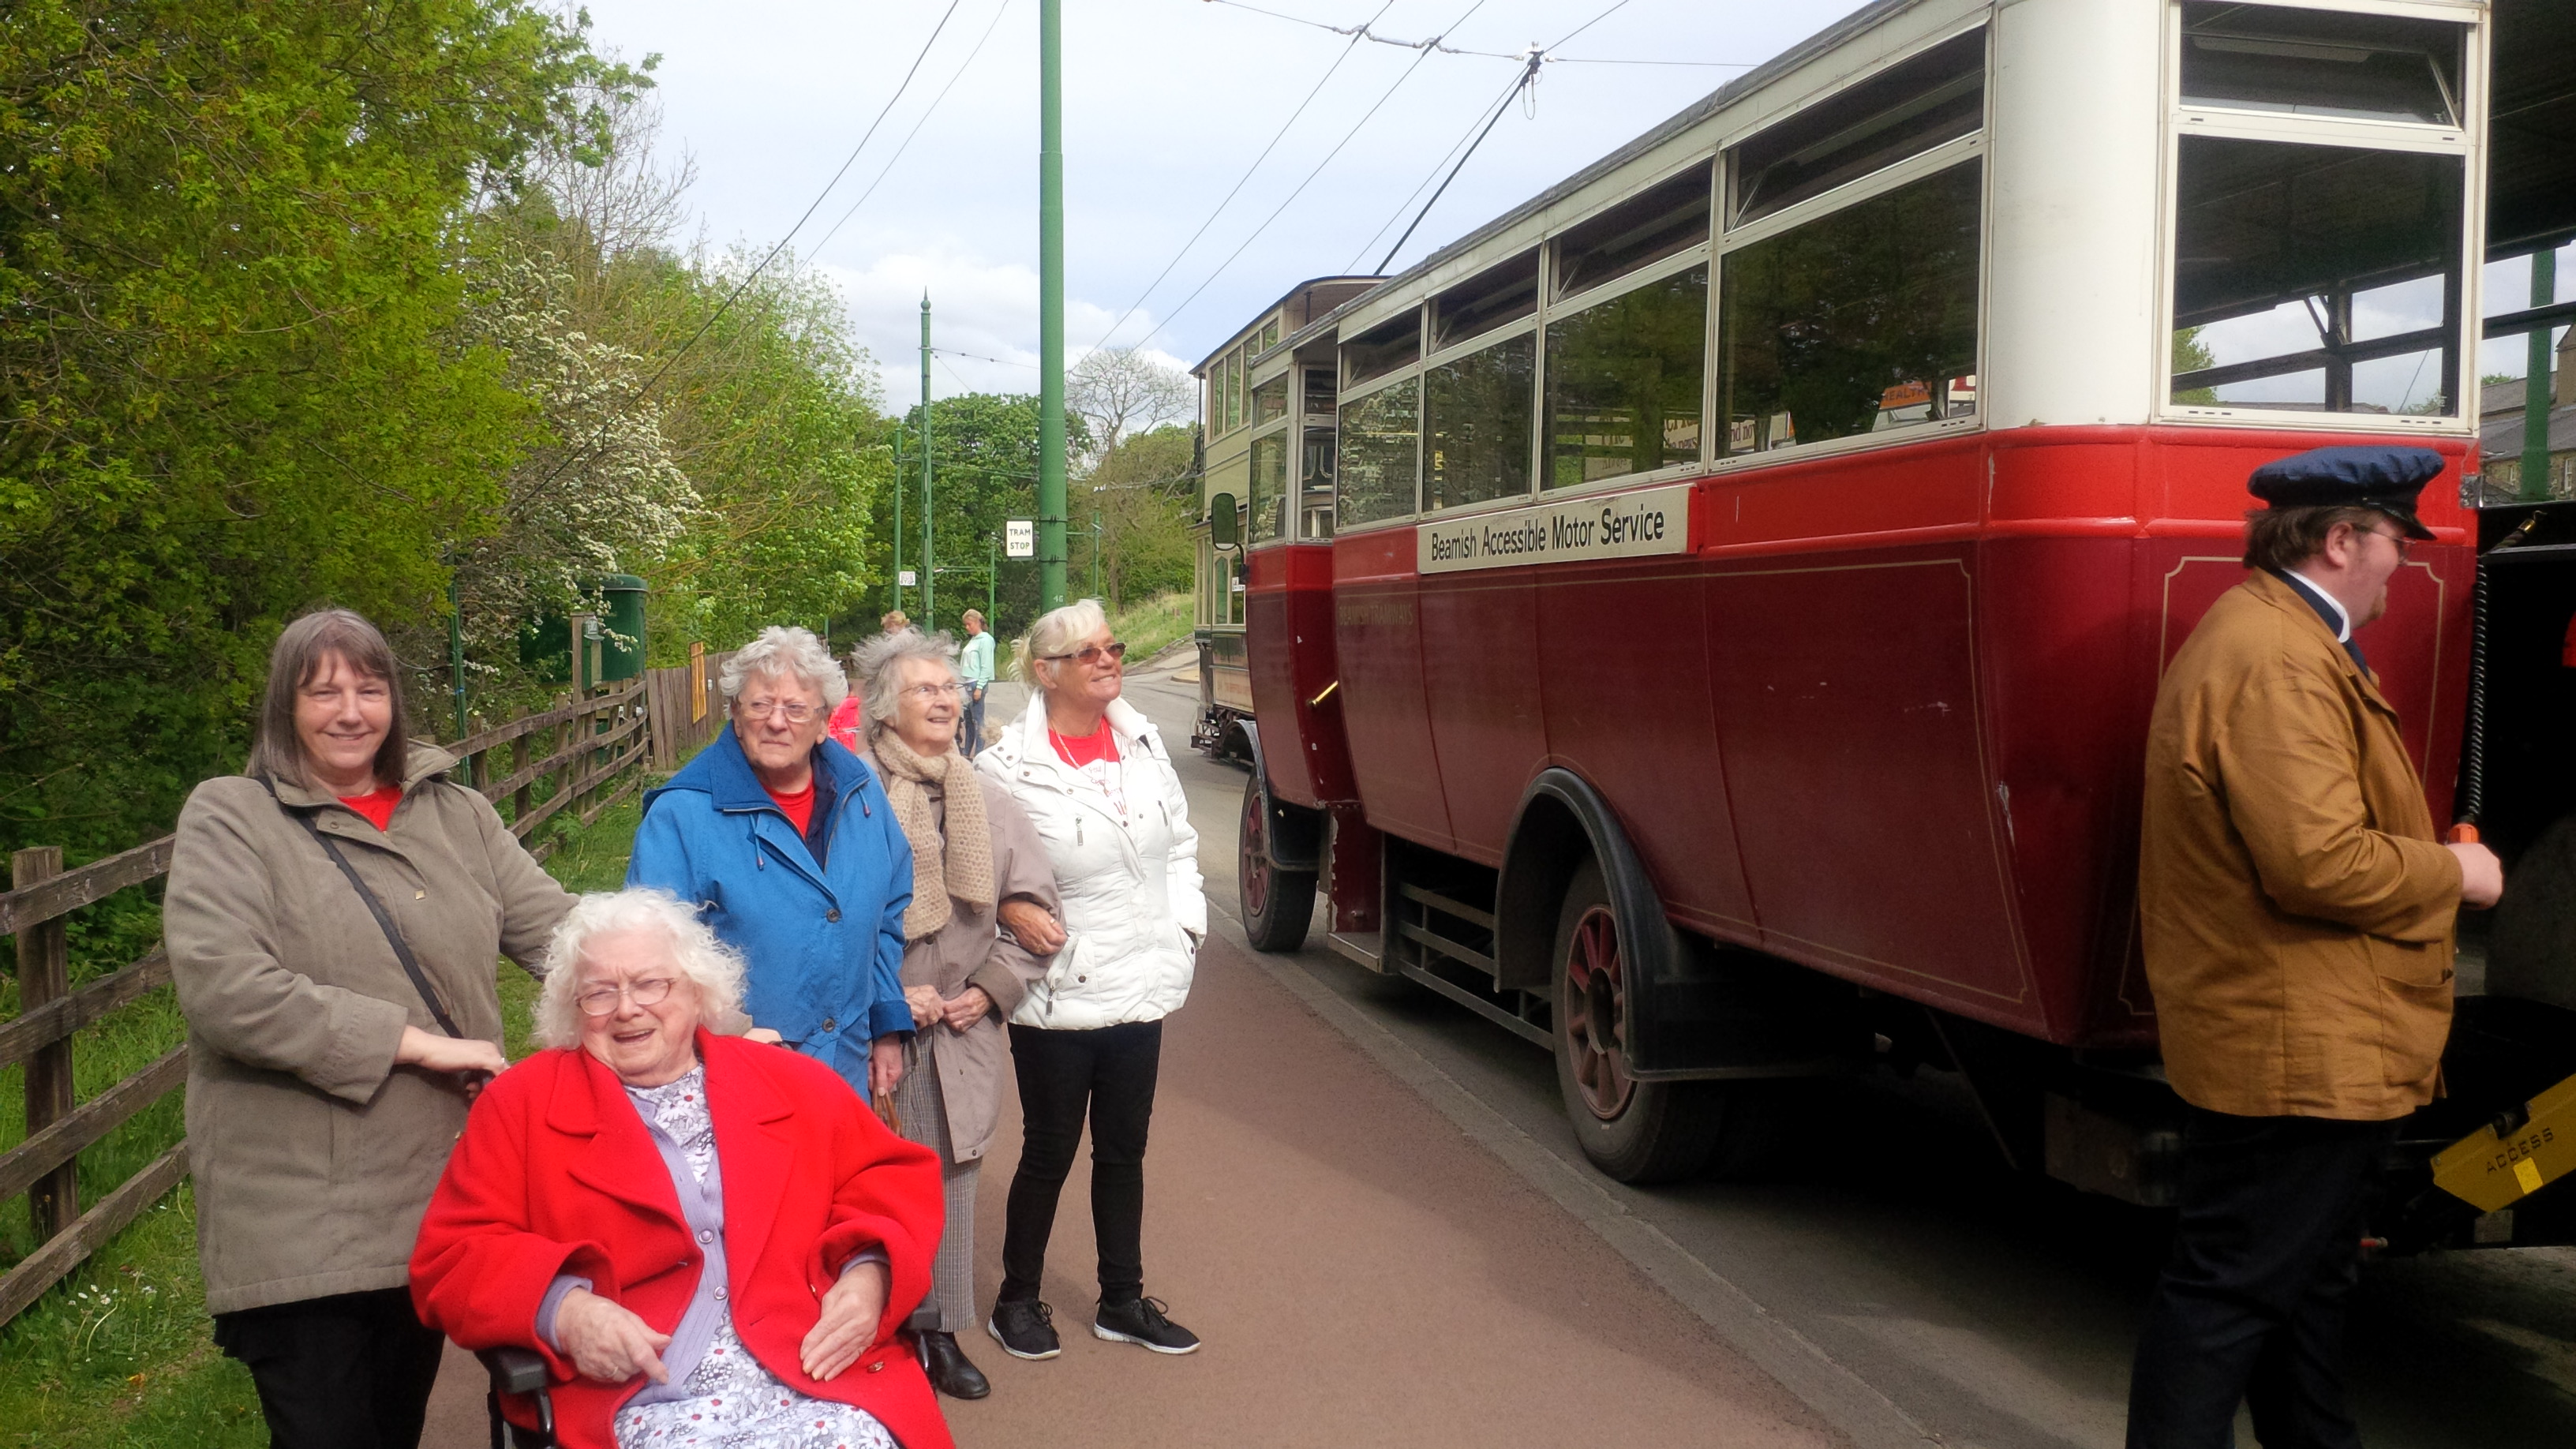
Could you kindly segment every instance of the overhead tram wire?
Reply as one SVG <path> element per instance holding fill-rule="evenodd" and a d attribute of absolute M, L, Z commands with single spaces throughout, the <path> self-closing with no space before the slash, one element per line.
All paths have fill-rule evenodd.
<path fill-rule="evenodd" d="M 1260 225 L 1179 304 L 1135 344 L 1140 347 L 1172 323 L 1268 229 L 1374 117 L 1434 51 L 1426 46 L 1377 100 Z M 1443 34 L 1453 32 L 1481 9 L 1488 0 L 1476 0 Z"/>
<path fill-rule="evenodd" d="M 914 124 L 876 177 L 825 234 L 815 242 L 812 250 L 818 254 L 884 181 L 946 97 L 975 61 L 1011 7 L 1013 0 L 1003 0 L 994 17 L 960 66 Z"/>
<path fill-rule="evenodd" d="M 1377 34 L 1372 28 L 1377 17 L 1356 26 L 1339 26 L 1235 0 L 1204 0 L 1297 24 L 1397 48 L 1434 49 L 1444 54 L 1517 60 L 1523 55 L 1447 46 L 1442 35 L 1423 40 L 1408 40 Z M 1668 66 L 1751 69 L 1756 63 L 1598 57 L 1561 57 L 1549 55 L 1550 63 Z M 1611 12 L 1605 11 L 1581 29 L 1587 29 Z"/>
<path fill-rule="evenodd" d="M 1420 182 L 1355 252 L 1342 270 L 1353 274 L 1380 238 L 1412 209 L 1414 201 L 1440 177 L 1460 150 L 1486 126 L 1488 114 L 1498 113 L 1519 91 L 1524 82 L 1521 74 L 1516 73 L 1512 81 L 1495 101 L 1478 111 L 1467 127 L 1434 164 Z"/>
<path fill-rule="evenodd" d="M 1493 110 L 1492 114 L 1431 196 L 1378 264 L 1377 273 L 1385 274 L 1394 257 L 1403 247 L 1509 107 L 1510 101 L 1534 83 L 1544 57 L 1542 52 L 1532 51 L 1523 71 Z"/>
<path fill-rule="evenodd" d="M 1234 199 L 1354 51 L 1367 30 L 1365 24 L 1352 34 L 1349 42 L 1231 188 L 1161 271 L 1101 336 L 1093 347 L 1105 346 L 1179 264 Z M 1390 10 L 1395 0 L 1386 0 L 1371 22 Z"/>
<path fill-rule="evenodd" d="M 837 170 L 789 230 L 737 284 L 691 335 L 680 344 L 635 394 L 637 402 L 647 396 L 690 349 L 704 337 L 773 261 L 780 255 L 842 179 L 906 91 L 962 0 L 951 0 L 904 75 L 902 81 Z M 586 455 L 609 430 L 610 424 L 603 421 L 581 445 L 567 454 L 538 486 L 540 492 L 574 462 Z"/>

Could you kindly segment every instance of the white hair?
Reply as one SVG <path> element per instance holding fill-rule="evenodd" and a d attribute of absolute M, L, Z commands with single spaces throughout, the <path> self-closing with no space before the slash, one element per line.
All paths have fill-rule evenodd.
<path fill-rule="evenodd" d="M 808 630 L 793 626 L 771 626 L 735 652 L 720 669 L 719 688 L 728 702 L 737 699 L 746 683 L 755 676 L 790 676 L 816 691 L 826 708 L 836 706 L 849 694 L 848 679 L 816 636 Z"/>
<path fill-rule="evenodd" d="M 577 1005 L 581 959 L 594 938 L 635 932 L 656 933 L 668 940 L 671 964 L 696 986 L 700 997 L 700 1023 L 715 1030 L 739 1014 L 745 965 L 740 954 L 720 940 L 689 906 L 667 891 L 644 887 L 581 896 L 555 929 L 545 954 L 543 987 L 535 1009 L 536 1035 L 544 1047 L 573 1047 L 581 1040 L 581 1014 Z"/>
<path fill-rule="evenodd" d="M 903 685 L 899 663 L 913 659 L 930 660 L 945 667 L 951 679 L 958 678 L 955 661 L 958 647 L 947 633 L 925 634 L 912 628 L 870 638 L 855 653 L 854 662 L 863 692 L 863 712 L 871 722 L 891 722 L 896 716 Z"/>
<path fill-rule="evenodd" d="M 1029 660 L 1036 684 L 1042 692 L 1052 687 L 1060 661 L 1049 657 L 1071 653 L 1092 635 L 1107 628 L 1106 615 L 1097 599 L 1083 599 L 1043 614 L 1032 626 L 1027 637 Z"/>

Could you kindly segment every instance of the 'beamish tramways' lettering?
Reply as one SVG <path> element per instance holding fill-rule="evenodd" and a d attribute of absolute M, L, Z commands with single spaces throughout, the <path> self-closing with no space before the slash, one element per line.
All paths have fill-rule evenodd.
<path fill-rule="evenodd" d="M 1420 524 L 1417 528 L 1417 569 L 1423 573 L 1451 572 L 1540 563 L 1570 562 L 1679 553 L 1687 549 L 1690 485 L 1681 483 L 1602 498 L 1539 504 L 1478 517 Z"/>

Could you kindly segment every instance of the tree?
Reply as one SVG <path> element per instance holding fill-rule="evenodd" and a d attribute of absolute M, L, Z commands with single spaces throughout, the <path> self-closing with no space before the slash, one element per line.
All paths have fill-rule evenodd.
<path fill-rule="evenodd" d="M 1104 454 L 1099 464 L 1074 491 L 1078 499 L 1086 489 L 1100 528 L 1095 536 L 1104 601 L 1115 613 L 1132 602 L 1191 585 L 1196 556 L 1190 528 L 1196 493 L 1194 428 L 1166 425 L 1130 437 Z"/>
<path fill-rule="evenodd" d="M 1116 449 L 1130 432 L 1146 430 L 1188 417 L 1196 395 L 1187 374 L 1152 359 L 1136 348 L 1097 348 L 1087 354 L 1066 373 L 1067 407 L 1091 424 L 1090 435 L 1103 455 Z"/>

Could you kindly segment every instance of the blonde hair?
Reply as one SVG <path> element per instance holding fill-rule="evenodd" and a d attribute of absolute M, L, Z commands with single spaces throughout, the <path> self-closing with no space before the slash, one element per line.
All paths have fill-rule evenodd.
<path fill-rule="evenodd" d="M 1090 636 L 1107 628 L 1106 615 L 1097 599 L 1083 599 L 1043 614 L 1032 626 L 1027 637 L 1028 661 L 1033 681 L 1042 692 L 1052 687 L 1060 660 L 1049 657 L 1068 654 Z"/>
<path fill-rule="evenodd" d="M 715 935 L 694 910 L 667 891 L 646 887 L 582 895 L 554 930 L 545 955 L 543 987 L 534 1012 L 537 1039 L 546 1047 L 574 1047 L 581 1040 L 581 1017 L 576 1000 L 582 956 L 594 938 L 636 932 L 660 934 L 669 942 L 672 964 L 695 986 L 700 995 L 699 1022 L 713 1031 L 740 1012 L 744 959 Z"/>

